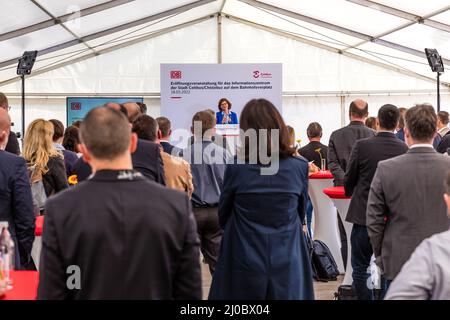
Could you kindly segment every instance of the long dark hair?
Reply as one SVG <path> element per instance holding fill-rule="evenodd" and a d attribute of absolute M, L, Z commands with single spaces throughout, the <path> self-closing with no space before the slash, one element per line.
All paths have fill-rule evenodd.
<path fill-rule="evenodd" d="M 290 139 L 287 127 L 281 115 L 274 105 L 269 101 L 265 99 L 253 99 L 248 102 L 241 113 L 240 120 L 240 128 L 245 132 L 250 129 L 257 131 L 257 150 L 250 146 L 248 137 L 245 137 L 244 142 L 244 154 L 240 155 L 245 157 L 245 160 L 249 160 L 249 156 L 250 152 L 258 151 L 258 162 L 259 160 L 259 152 L 261 147 L 261 143 L 266 143 L 267 156 L 271 156 L 273 152 L 278 152 L 281 159 L 294 155 L 296 149 L 290 146 Z M 279 130 L 279 150 L 272 150 L 271 141 L 271 130 Z M 266 129 L 267 131 L 266 141 L 260 141 L 259 133 L 261 129 Z"/>

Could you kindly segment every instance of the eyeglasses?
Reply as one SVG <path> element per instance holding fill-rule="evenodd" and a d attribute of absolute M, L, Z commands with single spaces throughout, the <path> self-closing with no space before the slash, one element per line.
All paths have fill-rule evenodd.
<path fill-rule="evenodd" d="M 11 110 L 11 106 L 7 105 L 8 106 L 1 106 L 0 108 L 5 109 L 3 110 L 10 111 Z"/>

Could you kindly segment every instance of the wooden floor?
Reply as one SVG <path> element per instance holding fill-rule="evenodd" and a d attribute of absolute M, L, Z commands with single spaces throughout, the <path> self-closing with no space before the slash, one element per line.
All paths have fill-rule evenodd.
<path fill-rule="evenodd" d="M 324 283 L 325 282 L 314 282 L 315 296 L 315 300 L 333 300 L 333 296 L 339 286 L 342 282 L 344 276 L 340 276 L 337 281 L 333 281 Z M 208 266 L 201 262 L 202 268 L 202 273 L 203 295 L 203 299 L 207 299 L 211 283 L 211 277 Z"/>

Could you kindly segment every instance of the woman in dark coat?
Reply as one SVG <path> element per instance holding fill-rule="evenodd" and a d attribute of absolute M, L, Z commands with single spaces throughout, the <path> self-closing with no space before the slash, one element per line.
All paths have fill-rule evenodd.
<path fill-rule="evenodd" d="M 307 197 L 308 165 L 306 160 L 293 156 L 295 150 L 290 147 L 288 133 L 282 117 L 274 106 L 268 100 L 260 99 L 248 102 L 241 114 L 240 125 L 242 130 L 254 129 L 257 133 L 261 129 L 268 129 L 269 142 L 272 129 L 279 130 L 279 147 L 272 147 L 263 140 L 258 138 L 258 146 L 252 145 L 250 139 L 245 140 L 245 149 L 241 156 L 244 160 L 245 164 L 228 164 L 225 172 L 223 189 L 219 204 L 219 221 L 224 231 L 220 254 L 212 282 L 209 299 L 314 299 L 311 266 L 305 236 L 301 227 L 305 216 L 305 205 Z M 262 165 L 263 159 L 258 159 L 252 165 L 252 156 L 258 153 L 264 143 L 271 154 L 271 164 Z M 275 169 L 276 173 L 262 172 L 270 166 Z"/>

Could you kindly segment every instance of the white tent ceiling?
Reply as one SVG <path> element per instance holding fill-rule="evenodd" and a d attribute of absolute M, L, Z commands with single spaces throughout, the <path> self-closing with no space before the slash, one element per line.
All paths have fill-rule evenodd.
<path fill-rule="evenodd" d="M 26 50 L 40 50 L 33 74 L 37 75 L 164 34 L 171 31 L 205 21 L 220 13 L 222 18 L 264 29 L 292 39 L 301 41 L 357 59 L 361 58 L 365 61 L 423 79 L 434 77 L 423 52 L 425 47 L 436 48 L 444 60 L 447 69 L 450 65 L 450 0 L 317 0 L 303 1 L 281 0 L 202 0 L 198 1 L 180 0 L 153 1 L 147 0 L 14 0 L 0 0 L 0 86 L 17 81 L 15 73 L 18 58 Z M 450 73 L 444 73 L 442 80 L 450 84 Z"/>

